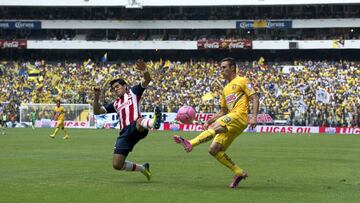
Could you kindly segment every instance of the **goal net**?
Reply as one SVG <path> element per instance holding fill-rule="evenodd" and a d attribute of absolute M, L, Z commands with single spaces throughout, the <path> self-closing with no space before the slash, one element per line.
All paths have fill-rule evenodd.
<path fill-rule="evenodd" d="M 56 104 L 22 104 L 20 107 L 20 123 L 24 125 L 31 125 L 32 119 L 31 113 L 35 111 L 35 127 L 40 127 L 44 128 L 55 127 L 57 122 L 53 120 L 54 110 Z M 64 123 L 65 127 L 74 128 L 88 128 L 94 126 L 93 121 L 93 117 L 91 107 L 91 105 L 87 104 L 61 104 L 65 110 L 65 119 Z"/>

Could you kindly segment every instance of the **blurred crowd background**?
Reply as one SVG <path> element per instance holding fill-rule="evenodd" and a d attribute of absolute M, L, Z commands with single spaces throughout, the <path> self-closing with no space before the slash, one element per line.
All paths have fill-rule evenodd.
<path fill-rule="evenodd" d="M 275 63 L 267 62 L 262 57 L 255 61 L 241 61 L 237 63 L 239 75 L 248 77 L 257 89 L 260 95 L 260 113 L 267 113 L 275 120 L 283 120 L 289 125 L 330 126 L 349 126 L 358 127 L 360 122 L 359 114 L 360 110 L 360 63 L 353 61 L 325 61 L 303 60 L 284 63 Z M 109 103 L 115 98 L 106 82 L 122 76 L 130 85 L 138 84 L 142 74 L 137 72 L 134 66 L 134 61 L 110 62 L 94 62 L 90 59 L 82 62 L 50 62 L 42 60 L 32 61 L 0 61 L 0 102 L 6 104 L 1 107 L 3 112 L 7 112 L 12 120 L 18 120 L 18 107 L 23 103 L 55 103 L 55 100 L 61 98 L 62 103 L 92 104 L 93 98 L 93 88 L 98 85 L 105 90 L 102 99 L 102 103 Z M 209 60 L 194 60 L 172 61 L 164 59 L 145 61 L 154 80 L 144 94 L 141 108 L 143 112 L 152 112 L 155 105 L 160 104 L 164 112 L 175 112 L 183 105 L 193 106 L 197 112 L 211 113 L 219 110 L 219 94 L 225 82 L 222 76 L 218 65 L 219 61 Z"/>

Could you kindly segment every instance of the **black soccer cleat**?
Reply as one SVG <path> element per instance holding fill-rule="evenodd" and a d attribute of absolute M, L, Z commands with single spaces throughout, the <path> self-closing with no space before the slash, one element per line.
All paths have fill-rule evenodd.
<path fill-rule="evenodd" d="M 150 167 L 149 163 L 145 163 L 142 165 L 145 169 L 142 173 L 145 175 L 149 182 L 151 180 L 151 176 Z"/>

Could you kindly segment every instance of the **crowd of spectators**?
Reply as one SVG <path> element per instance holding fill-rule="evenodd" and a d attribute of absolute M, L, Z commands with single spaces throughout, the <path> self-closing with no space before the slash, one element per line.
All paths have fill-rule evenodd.
<path fill-rule="evenodd" d="M 296 61 L 291 63 L 277 64 L 265 63 L 264 60 L 250 62 L 238 62 L 239 75 L 246 75 L 258 89 L 260 93 L 260 112 L 270 114 L 274 119 L 285 120 L 291 125 L 334 126 L 359 126 L 360 98 L 360 63 L 353 61 Z M 40 60 L 34 62 L 4 61 L 0 62 L 0 102 L 9 102 L 17 106 L 23 103 L 54 103 L 55 99 L 61 98 L 63 103 L 92 103 L 93 95 L 92 89 L 96 86 L 103 86 L 107 81 L 119 77 L 124 77 L 130 85 L 134 84 L 139 78 L 132 61 L 124 61 L 116 63 L 94 63 L 90 59 L 81 63 L 73 62 L 61 62 L 53 63 Z M 153 111 L 154 103 L 160 102 L 164 112 L 176 112 L 179 107 L 186 104 L 195 107 L 197 112 L 216 112 L 219 108 L 219 92 L 225 82 L 221 75 L 217 61 L 192 60 L 180 61 L 160 60 L 156 61 L 148 61 L 147 66 L 153 77 L 153 82 L 145 93 L 141 108 L 144 113 Z M 316 91 L 321 90 L 329 94 L 329 102 L 317 100 Z M 105 103 L 111 101 L 112 96 L 108 86 L 106 91 L 101 100 Z M 210 93 L 212 98 L 204 100 L 203 96 Z"/>
<path fill-rule="evenodd" d="M 299 125 L 322 126 L 359 126 L 360 98 L 360 89 L 359 85 L 360 73 L 360 66 L 359 62 L 345 61 L 295 61 L 289 73 L 284 72 L 284 67 L 276 64 L 270 66 L 264 65 L 260 65 L 255 68 L 246 68 L 250 66 L 244 66 L 240 69 L 247 70 L 245 74 L 255 82 L 257 87 L 260 87 L 261 102 L 262 110 L 272 116 L 279 115 L 278 118 L 282 116 L 292 124 Z M 316 94 L 320 90 L 325 92 L 329 98 L 328 102 L 320 99 L 321 95 Z"/>
<path fill-rule="evenodd" d="M 228 6 L 188 7 L 145 7 L 142 9 L 127 9 L 123 7 L 0 7 L 0 19 L 28 19 L 51 20 L 106 20 L 110 19 L 115 20 L 217 20 L 240 19 L 252 19 L 301 19 L 324 18 L 358 18 L 358 13 L 360 9 L 360 4 L 349 4 L 347 5 L 342 4 L 338 5 L 303 5 L 271 6 Z"/>

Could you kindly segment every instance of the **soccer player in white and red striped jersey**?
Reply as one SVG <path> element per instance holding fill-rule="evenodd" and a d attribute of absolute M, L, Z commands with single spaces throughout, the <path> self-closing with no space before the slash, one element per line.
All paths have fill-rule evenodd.
<path fill-rule="evenodd" d="M 120 133 L 117 139 L 114 147 L 113 164 L 113 168 L 117 170 L 132 171 L 137 171 L 141 172 L 150 180 L 151 176 L 149 163 L 139 164 L 126 160 L 127 155 L 131 152 L 136 143 L 147 136 L 149 127 L 157 129 L 160 127 L 161 115 L 161 111 L 159 107 L 156 107 L 153 118 L 148 118 L 146 119 L 141 117 L 140 108 L 139 108 L 142 95 L 151 80 L 151 77 L 143 60 L 136 60 L 136 68 L 143 73 L 143 78 L 140 84 L 130 87 L 127 84 L 124 79 L 121 78 L 113 80 L 110 83 L 111 88 L 117 96 L 116 100 L 109 105 L 103 106 L 99 105 L 100 89 L 95 87 L 94 107 L 94 115 L 110 113 L 117 113 L 119 117 Z"/>

